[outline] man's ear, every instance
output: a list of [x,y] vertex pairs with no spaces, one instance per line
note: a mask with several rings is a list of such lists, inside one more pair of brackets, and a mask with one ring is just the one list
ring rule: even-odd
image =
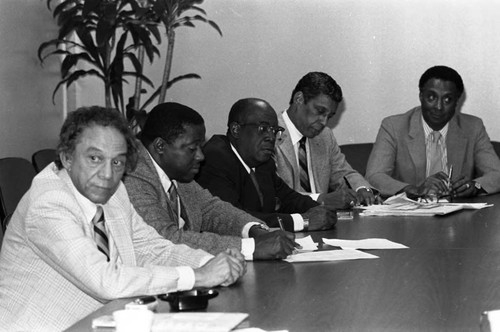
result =
[[158,154],[162,154],[164,150],[165,146],[165,142],[162,138],[158,137],[156,138],[155,138],[152,145],[153,145],[154,149]]
[[296,92],[293,98],[294,103],[295,103],[300,105],[304,103],[304,96],[302,92],[303,91],[300,91]]
[[229,131],[232,136],[238,139],[241,126],[236,122],[232,122],[229,126]]
[[72,161],[72,155],[69,154],[65,152],[60,152],[59,155],[60,160],[64,168],[69,171],[71,169]]
[[423,101],[423,93],[421,90],[419,93],[419,99],[422,104]]

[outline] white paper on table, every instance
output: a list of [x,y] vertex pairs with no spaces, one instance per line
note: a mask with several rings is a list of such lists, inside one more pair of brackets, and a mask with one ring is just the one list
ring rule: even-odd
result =
[[454,206],[460,206],[464,209],[472,209],[476,210],[494,206],[494,204],[482,203],[443,203],[443,205]]
[[344,249],[403,249],[408,247],[402,244],[391,241],[386,239],[378,238],[371,238],[359,240],[351,240],[333,239],[329,239],[323,238],[323,243],[333,246],[340,247]]
[[172,332],[188,331],[193,332],[216,332],[230,331],[241,323],[245,319],[249,316],[245,313],[227,313],[217,312],[213,313],[201,312],[194,312],[190,313],[159,313],[155,314],[151,332],[167,331]]
[[289,256],[284,260],[291,263],[298,262],[305,262],[328,261],[347,260],[364,259],[368,259],[379,258],[377,256],[352,249],[346,250],[331,250],[319,251],[300,253]]
[[313,242],[312,238],[309,234],[309,236],[302,238],[296,238],[295,241],[297,243],[303,248],[299,249],[295,249],[299,252],[306,252],[313,251],[318,249],[318,244]]

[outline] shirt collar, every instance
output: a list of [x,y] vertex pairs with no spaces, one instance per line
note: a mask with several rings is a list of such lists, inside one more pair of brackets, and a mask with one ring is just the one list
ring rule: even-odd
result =
[[[428,137],[430,133],[434,131],[426,122],[422,115],[422,122],[425,135],[426,139]],[[440,130],[439,131],[440,133],[444,140],[445,139],[448,131],[449,126],[449,122]]]
[[244,161],[239,154],[235,147],[230,143],[231,148],[236,155],[240,161],[241,163],[249,174],[250,174],[251,170],[255,171],[255,169],[251,169]]
[[286,126],[291,139],[293,145],[295,146],[300,140],[303,136],[293,123],[289,117],[287,111],[284,111],[282,114],[284,122]]
[[169,191],[172,182],[177,189],[177,185],[175,180],[171,180],[168,176],[163,170],[157,163],[151,155],[147,149],[146,150],[151,160],[156,171],[160,178],[160,180],[165,192]]
[[74,194],[74,196],[78,204],[81,208],[83,212],[85,220],[92,222],[93,219],[97,211],[97,204],[94,203],[80,193],[73,183],[71,179],[70,178],[69,184],[70,182],[70,187]]

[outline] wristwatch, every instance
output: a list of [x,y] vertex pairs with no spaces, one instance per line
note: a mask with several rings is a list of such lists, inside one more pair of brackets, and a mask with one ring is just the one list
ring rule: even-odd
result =
[[475,188],[479,191],[483,188],[482,187],[480,183],[475,181],[473,181],[474,183]]

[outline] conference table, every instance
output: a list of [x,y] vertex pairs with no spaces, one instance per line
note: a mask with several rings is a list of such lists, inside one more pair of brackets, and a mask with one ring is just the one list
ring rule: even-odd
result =
[[[488,202],[495,206],[478,210],[463,210],[444,216],[420,217],[376,217],[360,216],[355,211],[353,220],[339,220],[334,229],[327,231],[297,233],[297,237],[311,235],[315,241],[320,243],[320,250],[339,250],[321,243],[322,238],[356,239],[373,238],[383,238],[406,245],[409,249],[364,250],[380,258],[329,262],[290,263],[283,261],[256,261],[248,263],[247,272],[239,282],[229,287],[217,288],[219,295],[211,300],[205,312],[241,312],[250,314],[243,326],[272,330],[307,331],[479,331],[480,316],[483,311],[500,309],[500,194],[467,199],[467,202]],[[67,331],[92,331],[91,325],[92,319],[123,308],[131,299],[121,299],[109,303],[70,327]],[[170,308],[167,302],[160,301],[158,312],[169,312]]]

